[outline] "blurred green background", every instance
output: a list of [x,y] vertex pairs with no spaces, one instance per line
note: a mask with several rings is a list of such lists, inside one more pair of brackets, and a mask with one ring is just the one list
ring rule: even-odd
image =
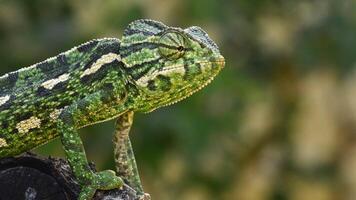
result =
[[[140,18],[151,18],[172,26],[187,27],[193,25],[201,26],[217,43],[226,59],[226,66],[217,78],[208,87],[184,101],[170,107],[163,108],[149,114],[136,114],[131,136],[145,190],[158,200],[258,200],[262,199],[323,200],[356,200],[356,0],[226,0],[222,1],[214,0],[90,0],[86,1],[74,0],[0,0],[0,70],[1,74],[38,62],[94,38],[109,37],[120,38],[127,23]],[[89,159],[97,164],[98,169],[114,168],[111,140],[113,129],[113,121],[81,130]],[[35,150],[44,155],[64,156],[60,144],[58,140]]]

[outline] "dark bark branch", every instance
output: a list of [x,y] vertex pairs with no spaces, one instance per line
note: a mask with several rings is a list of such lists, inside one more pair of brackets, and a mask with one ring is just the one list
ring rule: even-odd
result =
[[[32,200],[38,199],[49,200],[76,200],[79,193],[80,188],[68,164],[65,160],[56,158],[41,158],[31,153],[27,153],[20,156],[0,159],[0,200],[15,200],[19,199]],[[118,189],[107,191],[97,191],[94,200],[104,199],[109,200],[137,200],[136,192],[126,185],[122,189]],[[90,166],[95,170],[94,165]]]

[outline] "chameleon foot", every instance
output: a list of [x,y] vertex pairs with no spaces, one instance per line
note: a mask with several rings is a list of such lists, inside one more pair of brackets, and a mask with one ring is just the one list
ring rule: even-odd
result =
[[104,171],[95,173],[92,180],[91,184],[88,185],[83,187],[78,199],[81,200],[90,200],[94,195],[97,189],[104,190],[108,190],[122,187],[124,183],[121,178],[120,178],[116,176],[114,171],[110,170],[106,170]]
[[143,193],[145,194],[140,195],[138,199],[139,200],[151,200],[150,194],[147,193]]

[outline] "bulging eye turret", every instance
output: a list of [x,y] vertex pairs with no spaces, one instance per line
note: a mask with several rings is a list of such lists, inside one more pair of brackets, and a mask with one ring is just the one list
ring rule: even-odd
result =
[[159,53],[164,57],[170,60],[173,60],[181,58],[185,53],[187,46],[187,38],[181,33],[177,31],[173,30],[169,30],[162,34],[162,35],[159,40]]

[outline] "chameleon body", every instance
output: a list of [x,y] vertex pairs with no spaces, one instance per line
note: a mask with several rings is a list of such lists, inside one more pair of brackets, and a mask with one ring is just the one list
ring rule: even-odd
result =
[[[185,29],[170,27],[152,20],[138,20],[131,23],[125,30],[122,39],[108,38],[93,40],[37,64],[6,74],[0,78],[0,157],[14,156],[30,150],[60,136],[67,159],[82,188],[79,199],[91,199],[97,189],[110,189],[121,187],[123,183],[122,177],[145,198],[138,174],[136,165],[128,134],[131,126],[134,112],[150,112],[160,107],[169,105],[185,98],[199,90],[211,81],[224,66],[224,60],[215,44],[200,27],[192,27]],[[89,169],[83,145],[78,135],[77,130],[83,127],[112,119],[117,119],[114,137],[115,157],[117,168],[117,176],[110,170],[94,173]]]

